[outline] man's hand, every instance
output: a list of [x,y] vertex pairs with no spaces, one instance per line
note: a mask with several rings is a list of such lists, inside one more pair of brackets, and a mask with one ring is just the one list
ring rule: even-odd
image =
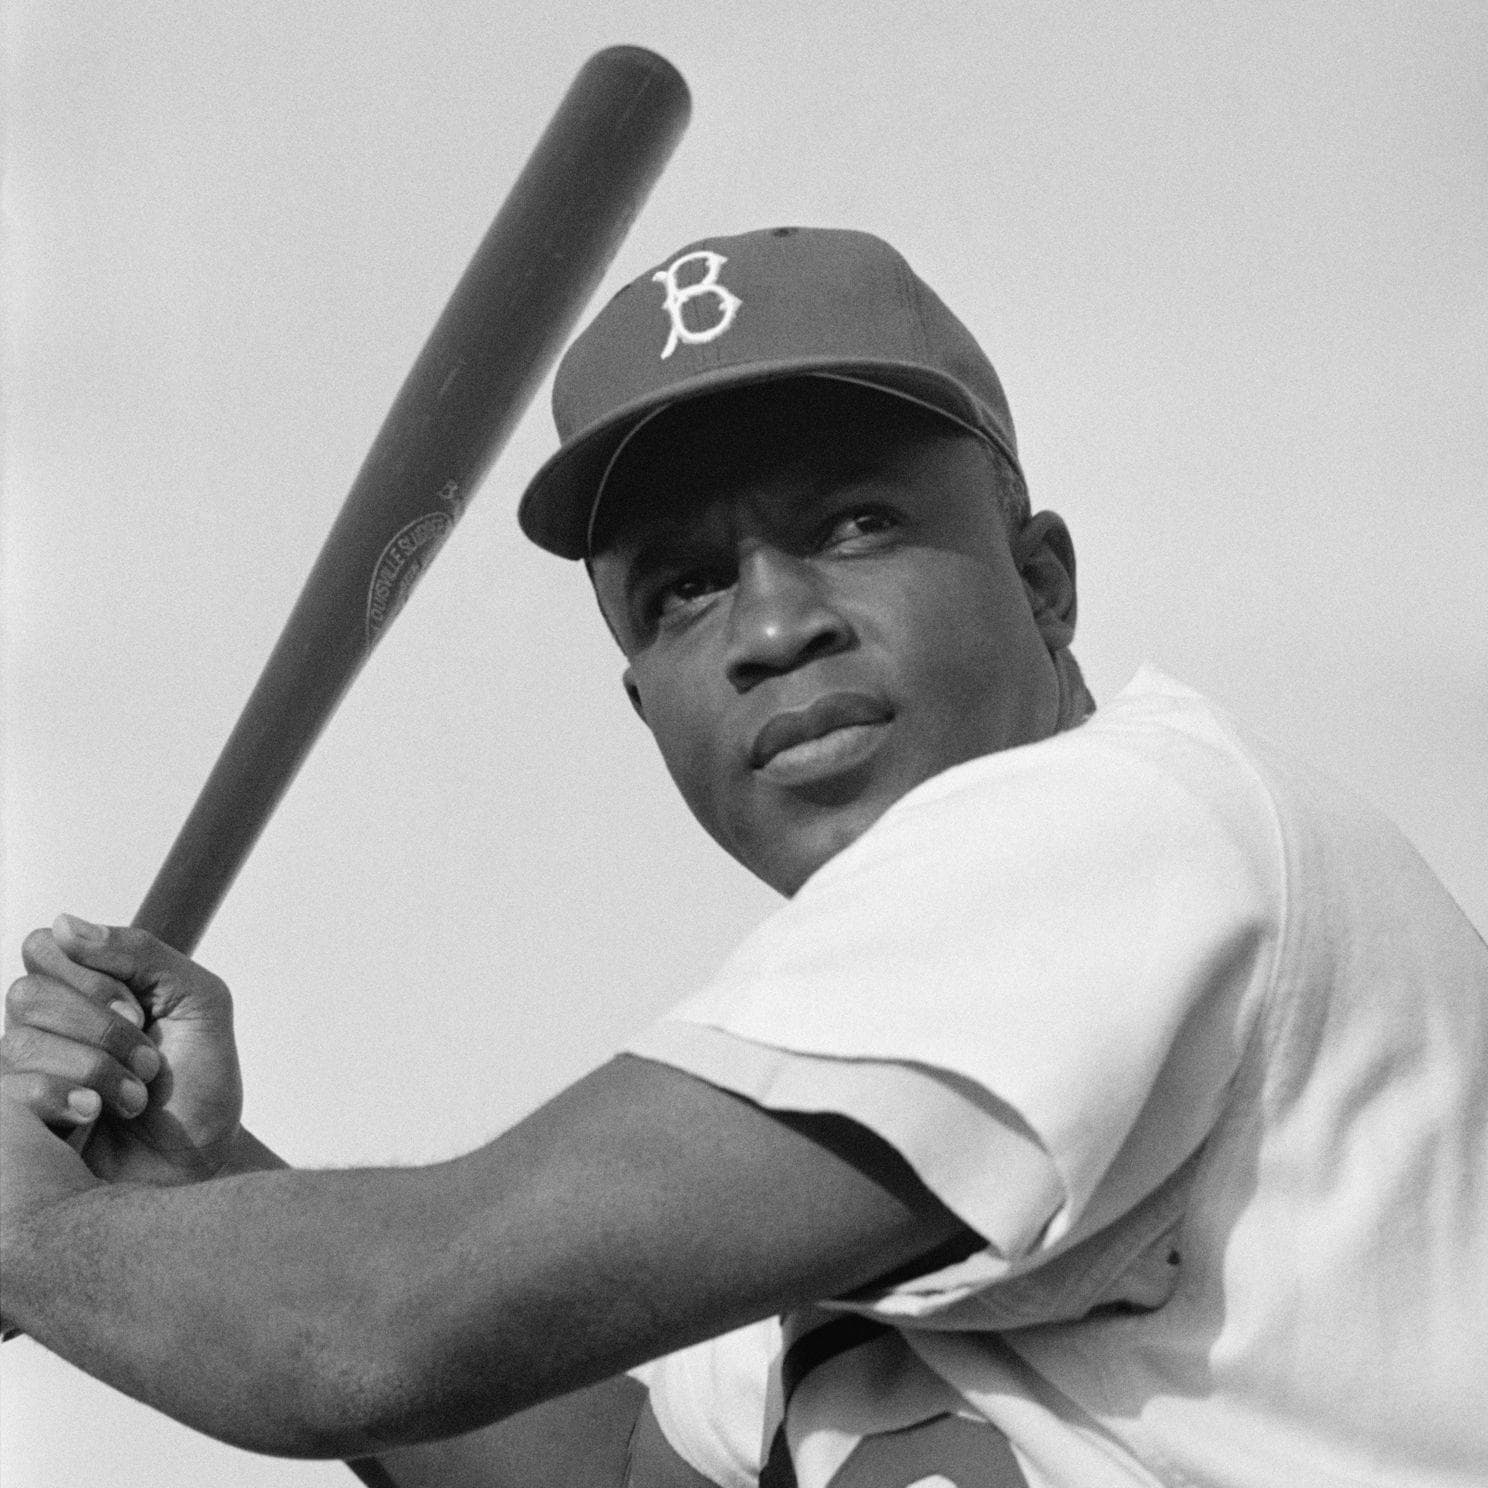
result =
[[20,1103],[54,1131],[65,1134],[97,1118],[83,1153],[88,1168],[100,1179],[160,1185],[196,1181],[221,1172],[240,1140],[241,1082],[233,1037],[230,993],[219,979],[144,931],[93,926],[64,914],[51,929],[33,932],[22,947],[26,972],[8,991],[5,1036],[0,1041],[0,1074],[9,1100]]

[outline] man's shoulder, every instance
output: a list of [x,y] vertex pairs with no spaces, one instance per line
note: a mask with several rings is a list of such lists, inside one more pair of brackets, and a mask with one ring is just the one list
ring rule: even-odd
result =
[[824,883],[899,854],[949,860],[959,853],[1045,859],[1101,840],[1128,841],[1138,855],[1193,848],[1206,838],[1242,845],[1248,857],[1265,861],[1275,856],[1273,785],[1254,737],[1209,699],[1151,667],[1144,667],[1116,697],[1075,727],[1038,742],[979,757],[945,770],[904,795],[865,836],[820,872]]

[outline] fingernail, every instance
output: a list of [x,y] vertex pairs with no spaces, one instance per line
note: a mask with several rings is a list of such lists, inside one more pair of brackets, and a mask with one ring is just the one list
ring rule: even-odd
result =
[[109,1005],[111,1010],[137,1028],[143,1028],[143,1013],[136,1004],[120,998]]
[[71,1111],[82,1120],[90,1120],[97,1116],[101,1109],[101,1099],[97,1093],[90,1089],[77,1089],[70,1092],[67,1103]]
[[58,917],[58,921],[66,933],[85,943],[100,944],[106,939],[107,933],[103,927],[69,914],[64,913]]
[[128,1115],[138,1115],[148,1103],[148,1095],[144,1086],[133,1080],[125,1080],[120,1087],[120,1103]]
[[159,1072],[161,1061],[160,1054],[154,1045],[145,1044],[138,1047],[131,1055],[129,1061],[130,1066],[141,1080],[149,1082]]

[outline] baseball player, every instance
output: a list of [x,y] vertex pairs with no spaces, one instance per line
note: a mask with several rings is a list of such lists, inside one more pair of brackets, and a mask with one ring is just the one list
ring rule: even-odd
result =
[[[1468,1485],[1488,1469],[1488,948],[1393,827],[1189,690],[1150,668],[1096,712],[1071,654],[1076,611],[1073,545],[1059,517],[1029,510],[1009,411],[995,372],[968,332],[889,246],[861,233],[783,228],[693,244],[620,292],[567,353],[554,392],[560,447],[529,485],[519,520],[536,543],[586,565],[624,660],[624,685],[686,803],[722,847],[786,898],[715,977],[598,1070],[484,1149],[425,1169],[290,1172],[243,1131],[227,992],[213,976],[144,934],[64,919],[29,938],[4,1041],[4,1314],[49,1348],[190,1425],[259,1452],[354,1459],[367,1481],[815,1488],[1087,1488],[1091,1485]],[[101,1113],[84,1162],[61,1137]]]

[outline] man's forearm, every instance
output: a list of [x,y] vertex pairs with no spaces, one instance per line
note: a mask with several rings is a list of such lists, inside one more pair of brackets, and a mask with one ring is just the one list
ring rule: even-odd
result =
[[[228,1159],[214,1177],[218,1178],[251,1173],[286,1169],[289,1165],[256,1137],[245,1129],[240,1129]],[[25,1330],[13,1325],[8,1318],[0,1321],[0,1335],[6,1341],[21,1334]]]
[[[390,1458],[386,1456],[348,1459],[347,1466],[357,1479],[371,1488],[422,1488],[425,1484],[448,1488],[459,1488],[460,1476],[449,1459],[455,1458],[457,1466],[462,1448],[465,1457],[473,1459],[473,1473],[465,1475],[470,1482],[492,1483],[483,1451],[469,1445],[474,1438],[461,1436],[452,1440],[398,1451]],[[233,1151],[218,1177],[285,1169],[289,1165],[246,1128],[240,1128]]]
[[[6,1254],[8,1308],[27,1333],[89,1372],[198,1429],[251,1450],[291,1456],[344,1457],[480,1424],[459,1390],[440,1389],[441,1372],[416,1365],[429,1341],[420,1334],[417,1297],[459,1221],[447,1213],[435,1169],[335,1173],[259,1172],[173,1190],[103,1185],[35,1212],[21,1225]],[[238,1160],[278,1161],[251,1138]],[[498,1413],[501,1401],[490,1400],[483,1419]]]
[[[509,1418],[476,1431],[347,1462],[353,1474],[364,1483],[395,1488],[617,1488],[625,1476],[626,1443],[646,1393],[634,1380],[618,1375],[590,1388],[526,1409]],[[219,1176],[287,1169],[288,1164],[245,1128],[238,1135],[233,1154]]]

